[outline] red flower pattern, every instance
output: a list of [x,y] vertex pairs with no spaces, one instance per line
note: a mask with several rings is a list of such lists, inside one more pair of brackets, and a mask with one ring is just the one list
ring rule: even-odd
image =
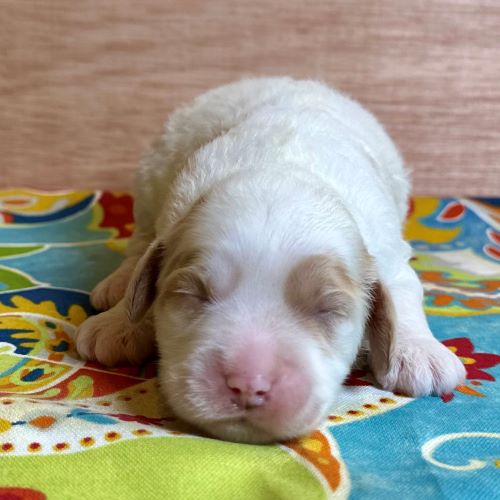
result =
[[48,497],[40,491],[30,488],[16,487],[0,487],[0,500],[44,500]]
[[[474,346],[468,338],[463,337],[461,338],[449,339],[441,342],[459,357],[465,366],[467,380],[472,380],[472,385],[480,385],[479,380],[494,381],[496,380],[494,376],[483,370],[497,366],[500,362],[500,356],[495,354],[487,353],[479,353],[474,351]],[[462,385],[457,387],[456,391],[466,394],[481,397],[485,396],[468,385]],[[454,393],[442,395],[443,401],[448,402],[454,398]]]
[[463,218],[466,211],[464,206],[460,202],[456,201],[452,201],[445,206],[442,210],[437,217],[441,222],[455,222]]
[[117,238],[127,238],[132,234],[133,224],[133,197],[129,194],[117,194],[109,192],[103,192],[100,197],[98,202],[101,206],[103,210],[103,218],[99,225],[102,228],[113,228],[118,230]]

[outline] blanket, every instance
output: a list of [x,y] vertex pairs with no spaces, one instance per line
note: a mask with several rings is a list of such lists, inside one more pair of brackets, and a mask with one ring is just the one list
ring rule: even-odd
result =
[[367,369],[355,369],[346,380],[340,399],[327,420],[311,434],[292,441],[263,446],[229,443],[200,436],[163,407],[157,391],[155,359],[140,367],[124,366],[112,369],[80,360],[75,350],[74,334],[78,325],[93,313],[88,294],[92,287],[119,265],[133,228],[132,199],[129,193],[80,191],[46,193],[17,189],[0,191],[0,499],[233,499],[430,498],[498,498],[500,487],[500,387],[498,383],[500,355],[500,199],[473,199],[416,197],[411,200],[405,232],[414,249],[412,264],[425,285],[425,310],[437,339],[460,357],[467,370],[467,381],[450,394],[417,399],[379,389]]

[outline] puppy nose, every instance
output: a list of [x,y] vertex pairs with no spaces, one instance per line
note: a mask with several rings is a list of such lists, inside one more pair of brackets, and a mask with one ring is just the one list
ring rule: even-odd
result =
[[226,379],[226,383],[233,395],[232,400],[241,408],[249,409],[263,406],[266,402],[271,388],[271,384],[267,378],[262,375],[248,376],[240,374],[231,374]]

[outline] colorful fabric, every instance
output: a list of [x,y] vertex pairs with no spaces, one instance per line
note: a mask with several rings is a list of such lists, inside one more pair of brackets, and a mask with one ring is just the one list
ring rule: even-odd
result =
[[119,264],[132,229],[132,199],[127,193],[87,192],[42,193],[23,190],[0,191],[0,499],[215,499],[232,499],[411,498],[498,498],[500,487],[500,387],[498,383],[500,356],[500,200],[413,198],[405,234],[416,249],[413,264],[426,286],[425,306],[435,335],[461,358],[467,369],[467,381],[452,394],[416,399],[383,391],[374,386],[369,372],[356,369],[347,380],[342,397],[323,426],[300,440],[266,446],[234,444],[200,437],[163,409],[156,386],[154,361],[142,367],[107,368],[77,359],[74,342],[74,330],[91,312],[87,292]]

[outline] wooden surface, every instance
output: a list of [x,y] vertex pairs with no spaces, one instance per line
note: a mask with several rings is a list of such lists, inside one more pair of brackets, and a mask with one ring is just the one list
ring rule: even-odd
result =
[[45,188],[83,187],[129,189],[133,171],[142,151],[173,107],[209,87],[247,75],[290,75],[321,78],[359,99],[381,118],[414,171],[415,193],[500,195],[500,0],[352,0],[268,0],[140,0],[85,0],[77,2],[65,0],[0,0],[0,185]]

